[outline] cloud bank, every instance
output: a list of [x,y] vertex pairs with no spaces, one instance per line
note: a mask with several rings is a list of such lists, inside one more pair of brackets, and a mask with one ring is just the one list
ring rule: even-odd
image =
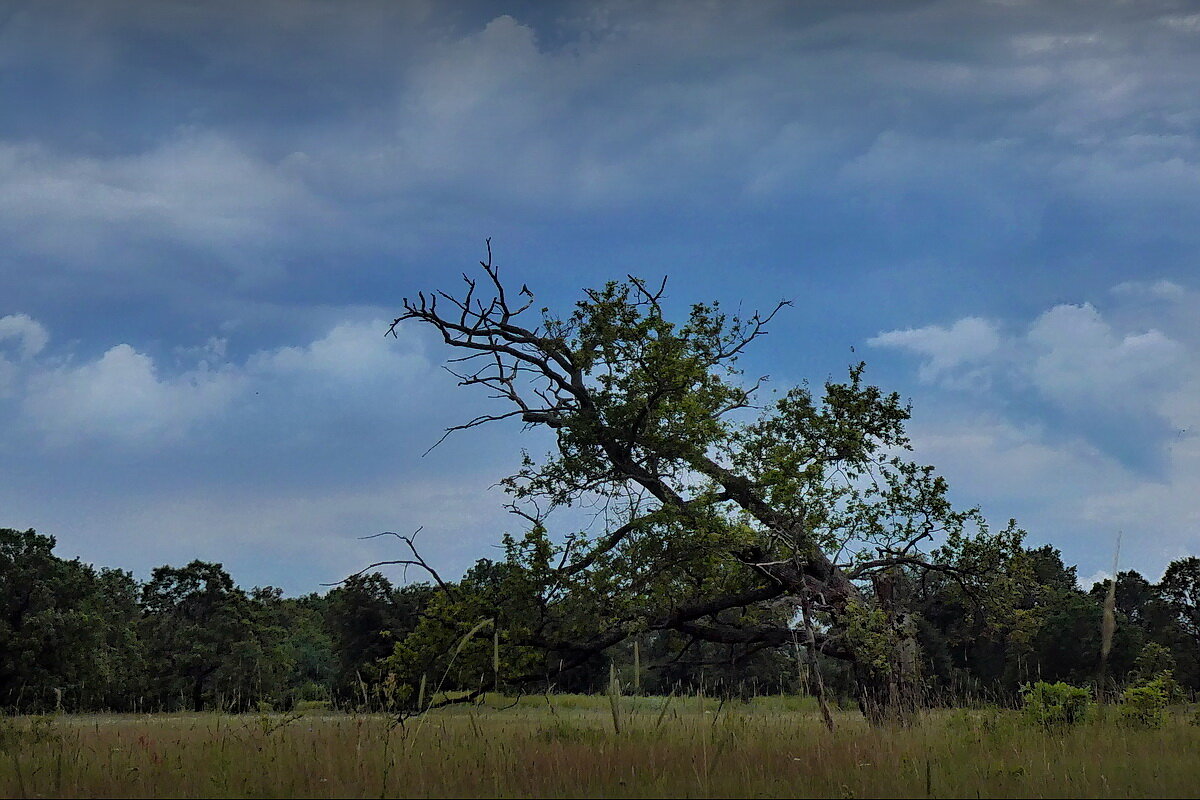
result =
[[[1194,321],[1200,313],[1200,293],[1166,280],[1122,283],[1113,289],[1104,309],[1088,304],[1060,304],[1021,324],[968,318],[944,325],[884,332],[868,340],[871,345],[916,356],[929,408],[917,410],[914,438],[920,452],[957,480],[961,489],[992,511],[1020,516],[1039,540],[1096,541],[1101,549],[1122,530],[1153,579],[1167,561],[1200,549],[1200,508],[1194,492],[1200,481],[1200,338]],[[1087,568],[1099,568],[1103,560],[1093,553]]]

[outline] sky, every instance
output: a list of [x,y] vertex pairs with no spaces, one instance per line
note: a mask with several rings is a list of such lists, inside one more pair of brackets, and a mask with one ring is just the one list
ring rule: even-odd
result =
[[793,301],[743,363],[778,387],[839,376],[861,357],[870,379],[912,401],[915,456],[938,467],[961,506],[977,506],[997,528],[1015,517],[1035,544],[1053,543],[1086,583],[1111,569],[1114,540],[1122,532],[1121,565],[1156,579],[1170,560],[1200,551],[1200,12],[1193,2],[1097,0],[711,2],[47,2],[0,3],[0,523],[55,535],[59,554],[147,575],[155,565],[220,560],[240,583],[311,592],[376,560],[398,557],[394,540],[358,537],[419,528],[425,556],[451,575],[490,555],[505,530],[520,530],[494,484],[547,441],[513,423],[459,434],[423,457],[443,429],[490,407],[440,369],[448,353],[427,331],[402,325],[395,340],[381,336],[406,295],[456,286],[491,236],[502,274],[557,309],[611,278],[668,276],[671,308],[714,299],[747,310]]

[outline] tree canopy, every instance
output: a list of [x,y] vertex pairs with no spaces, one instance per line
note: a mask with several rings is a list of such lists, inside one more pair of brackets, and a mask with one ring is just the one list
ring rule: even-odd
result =
[[[678,322],[669,319],[663,303],[664,288],[633,277],[588,291],[567,316],[536,308],[531,290],[506,290],[491,259],[490,243],[482,281],[466,276],[459,296],[441,290],[407,299],[390,332],[407,319],[431,326],[457,354],[449,363],[461,386],[481,387],[502,404],[498,410],[452,427],[448,433],[510,418],[555,432],[556,449],[540,458],[524,453],[519,467],[504,482],[512,512],[526,522],[523,536],[507,541],[508,602],[535,610],[509,621],[503,605],[479,602],[477,612],[495,620],[510,644],[543,654],[518,681],[571,669],[640,632],[674,632],[686,647],[701,641],[735,646],[744,652],[800,644],[852,664],[865,711],[906,704],[916,678],[915,627],[900,598],[905,575],[949,575],[967,591],[1020,544],[1016,527],[992,534],[974,509],[957,510],[947,498],[947,483],[933,468],[910,460],[904,426],[910,411],[898,396],[864,382],[864,364],[852,365],[845,381],[827,381],[819,394],[804,386],[791,387],[771,401],[760,400],[762,380],[745,380],[737,361],[787,303],[745,318],[725,313],[718,303],[696,304]],[[600,524],[588,530],[554,528],[556,510],[591,508]],[[459,607],[460,620],[475,619]]]

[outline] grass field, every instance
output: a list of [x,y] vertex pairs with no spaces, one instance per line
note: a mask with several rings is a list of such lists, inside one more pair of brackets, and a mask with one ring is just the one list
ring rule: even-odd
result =
[[210,797],[566,796],[957,797],[1119,797],[1194,796],[1200,793],[1200,730],[1181,709],[1157,730],[1128,729],[1103,716],[1059,735],[1029,727],[1017,712],[986,710],[930,712],[911,727],[870,728],[854,712],[839,713],[837,732],[828,735],[811,705],[795,698],[759,698],[748,704],[693,698],[621,698],[616,729],[607,697],[524,697],[516,706],[501,710],[499,697],[481,707],[445,709],[398,725],[388,717],[311,713],[303,716],[188,714],[134,716],[112,715],[0,718],[0,795],[8,797]]

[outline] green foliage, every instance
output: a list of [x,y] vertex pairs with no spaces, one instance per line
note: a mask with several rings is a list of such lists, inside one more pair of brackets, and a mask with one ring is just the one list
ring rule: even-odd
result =
[[886,613],[880,608],[867,606],[857,600],[847,607],[848,622],[846,628],[847,641],[856,654],[856,663],[885,678],[891,673],[894,648],[893,636]]
[[1122,722],[1133,727],[1154,728],[1161,727],[1175,685],[1168,671],[1140,684],[1125,689],[1121,696],[1120,711]]
[[389,669],[380,665],[393,654],[397,644],[414,630],[436,591],[427,584],[419,583],[397,588],[381,573],[370,573],[351,577],[329,593],[323,605],[324,630],[331,639],[330,646],[337,657],[333,667],[333,694],[343,702],[359,703],[361,699],[361,682],[371,685],[381,685]]
[[1148,681],[1165,673],[1173,674],[1176,668],[1176,661],[1169,649],[1157,642],[1147,642],[1133,664],[1133,675],[1136,680],[1143,681]]
[[[1010,699],[1021,685],[1036,679],[1080,684],[1094,680],[1101,647],[1101,627],[1106,584],[1085,593],[1076,586],[1075,569],[1064,564],[1058,550],[1050,546],[1025,549],[1014,536],[1004,555],[1005,568],[982,574],[964,589],[955,578],[925,581],[918,603],[921,636],[937,691],[957,700],[966,694],[981,699]],[[1116,628],[1108,661],[1109,675],[1119,682],[1126,680],[1149,639],[1168,635],[1174,624],[1155,609],[1163,603],[1143,590],[1150,585],[1136,573],[1122,572],[1117,583]]]
[[331,703],[327,700],[300,700],[296,702],[293,710],[297,713],[314,712],[328,712],[331,708]]
[[[564,555],[543,527],[506,540],[502,562],[483,561],[444,590],[423,584],[395,588],[381,576],[365,576],[327,594],[285,599],[276,588],[239,589],[219,565],[196,562],[181,568],[163,567],[144,586],[123,570],[101,570],[53,555],[54,539],[31,531],[0,530],[0,706],[25,712],[194,708],[234,710],[361,707],[380,708],[414,707],[424,677],[426,702],[492,686],[512,691],[523,676],[544,675],[578,652],[545,646],[547,639],[571,644],[618,625],[629,637],[604,651],[583,655],[574,671],[556,679],[556,691],[606,692],[611,668],[626,688],[634,685],[632,641],[639,641],[643,693],[743,697],[769,692],[804,692],[810,678],[793,648],[766,648],[750,653],[735,643],[692,641],[681,631],[647,629],[647,615],[715,585],[730,592],[746,584],[718,554],[662,536],[655,526],[679,524],[664,514],[590,566],[583,578],[565,578],[553,569]],[[1047,682],[1089,680],[1095,672],[1102,594],[1075,589],[1073,571],[1052,547],[1022,548],[1020,530],[1012,526],[994,537],[962,539],[938,552],[943,563],[964,568],[960,576],[893,573],[895,593],[920,611],[903,624],[917,627],[926,656],[921,668],[935,699],[1012,702],[1006,690],[1041,674]],[[1141,691],[1129,696],[1130,720],[1154,719],[1155,685],[1171,704],[1196,687],[1194,646],[1184,623],[1190,581],[1186,558],[1168,570],[1170,595],[1132,572],[1121,572],[1117,584],[1117,625],[1110,676]],[[897,620],[874,597],[852,604],[843,619],[845,638],[865,667],[886,679],[892,671]],[[789,624],[792,608],[783,603],[720,611],[707,620],[736,630]],[[825,657],[819,664],[826,685],[844,701],[859,674]],[[690,572],[652,571],[664,551],[691,562]]]
[[[769,401],[757,396],[760,382],[744,381],[737,359],[774,315],[727,315],[717,303],[695,305],[673,322],[661,297],[637,277],[591,290],[565,318],[546,309],[528,328],[515,318],[530,307],[511,308],[490,262],[483,263],[496,290],[494,302],[481,301],[471,278],[463,301],[438,293],[458,310],[444,317],[425,295],[404,303],[403,316],[437,327],[448,344],[471,351],[455,363],[475,363],[461,378],[464,385],[485,386],[513,406],[505,413],[481,416],[461,428],[512,417],[552,430],[555,447],[541,459],[524,453],[517,473],[502,481],[516,512],[530,522],[529,538],[509,541],[505,564],[523,585],[499,605],[518,604],[498,629],[507,633],[509,646],[538,648],[544,663],[593,669],[595,657],[647,632],[683,634],[683,648],[695,641],[739,646],[729,660],[747,658],[764,648],[794,647],[791,623],[799,596],[815,601],[819,639],[839,642],[823,652],[843,660],[867,659],[856,678],[900,681],[911,694],[919,654],[904,608],[878,595],[875,575],[928,564],[929,550],[940,544],[962,555],[990,537],[977,512],[952,507],[946,482],[933,468],[906,458],[908,407],[898,395],[867,383],[863,363],[852,365],[845,380],[789,387]],[[395,653],[410,681],[422,647],[445,650],[476,612],[474,601],[459,597],[460,614],[426,630]],[[544,529],[549,514],[568,506],[602,508],[603,524],[550,537]],[[996,569],[998,559],[964,560],[961,576],[980,562]],[[904,656],[882,652],[905,643]],[[868,607],[884,615],[877,625]],[[846,609],[856,600],[864,611]]]
[[1183,688],[1175,677],[1176,667],[1176,660],[1170,650],[1157,642],[1147,642],[1135,662],[1134,667],[1130,674],[1135,682],[1133,686],[1156,686],[1164,691],[1167,704],[1184,701],[1185,695]]
[[156,568],[142,592],[144,615],[142,622],[143,639],[148,645],[147,657],[151,691],[161,706],[189,708],[198,712],[214,698],[213,685],[222,677],[241,676],[257,648],[249,598],[237,587],[221,565],[196,560],[181,568],[166,566]]
[[395,644],[391,655],[379,662],[378,669],[408,688],[405,697],[415,703],[421,696],[420,683],[426,681],[425,703],[436,702],[446,693],[501,687],[508,681],[545,670],[546,651],[522,644],[545,617],[539,602],[540,554],[546,551],[534,533],[523,542],[506,541],[510,551],[524,551],[525,556],[514,556],[507,562],[478,561],[450,592],[439,592],[432,596],[414,630]]
[[137,618],[136,585],[129,573],[116,570],[97,570],[77,560],[66,561],[53,555],[54,538],[27,531],[0,529],[0,706],[18,706],[24,710],[53,709],[61,703],[113,703],[139,673],[141,649],[132,627]]
[[1153,620],[1158,631],[1153,638],[1169,648],[1177,662],[1176,677],[1193,691],[1200,690],[1200,558],[1192,556],[1170,563],[1157,589],[1161,602],[1151,607],[1152,612],[1159,612],[1164,619]]
[[1062,682],[1050,683],[1039,681],[1031,685],[1022,686],[1023,710],[1026,718],[1034,724],[1048,730],[1058,730],[1075,725],[1085,720],[1091,706],[1091,696],[1089,690]]
[[1192,556],[1177,560],[1169,565],[1159,586],[1159,590],[1180,624],[1187,633],[1200,643],[1200,558]]

